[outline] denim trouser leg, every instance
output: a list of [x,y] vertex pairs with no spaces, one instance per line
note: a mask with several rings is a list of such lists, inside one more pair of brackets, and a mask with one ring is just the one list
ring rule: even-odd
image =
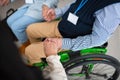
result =
[[[41,21],[37,19],[35,19],[33,18],[25,15],[23,14],[27,11],[25,10],[26,8],[22,9],[21,8],[19,12],[19,9],[18,12],[17,12],[11,16],[8,20],[8,23],[13,32],[19,41],[22,43],[26,42],[28,38],[27,39],[26,31],[25,31],[28,25],[29,25],[36,22]],[[18,15],[17,16],[17,14],[18,14]],[[23,15],[20,15],[21,14]]]
[[24,16],[14,22],[11,26],[11,28],[13,32],[21,43],[22,43],[26,42],[28,38],[27,37],[26,32],[26,28],[29,27],[27,26],[31,24],[39,21],[38,19],[35,19],[31,17],[27,16],[24,15]]
[[17,20],[23,16],[26,12],[28,8],[28,7],[20,9],[19,9],[9,17],[8,16],[7,23],[9,26],[10,28],[12,24]]

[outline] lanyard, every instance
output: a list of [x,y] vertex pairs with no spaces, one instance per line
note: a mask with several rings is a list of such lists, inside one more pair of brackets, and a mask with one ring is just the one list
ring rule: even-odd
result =
[[86,4],[88,0],[82,0],[77,9],[74,13],[75,14]]

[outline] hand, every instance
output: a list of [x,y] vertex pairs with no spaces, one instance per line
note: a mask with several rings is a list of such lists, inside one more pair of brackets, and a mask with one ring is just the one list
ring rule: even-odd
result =
[[52,9],[49,9],[47,13],[47,17],[45,17],[46,22],[47,21],[51,21],[55,19],[56,17],[55,10],[51,8]]
[[44,20],[46,16],[47,18],[47,13],[49,9],[49,7],[45,5],[43,5],[42,8],[42,15],[44,18]]
[[7,4],[11,1],[9,0],[0,0],[0,6],[4,6],[9,5]]
[[62,39],[60,38],[48,38],[46,39],[45,39],[44,43],[44,47],[46,55],[46,56],[55,55],[56,55],[59,50],[61,49],[62,45]]
[[57,55],[58,50],[56,42],[51,41],[47,40],[45,40],[44,43],[44,49],[46,56],[55,55]]
[[53,42],[55,42],[57,45],[58,50],[60,50],[62,47],[62,38],[46,38],[46,40]]

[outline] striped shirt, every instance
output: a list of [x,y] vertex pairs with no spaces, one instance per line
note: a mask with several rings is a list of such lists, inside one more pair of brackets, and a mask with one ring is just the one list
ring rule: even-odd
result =
[[[93,16],[95,16],[95,21],[93,25],[93,29],[92,34],[84,36],[78,36],[78,37],[73,39],[67,38],[63,38],[62,41],[62,49],[72,50],[74,51],[84,49],[93,47],[102,45],[103,44],[108,41],[108,40],[116,29],[120,23],[120,3],[114,3],[116,4],[112,4],[108,6],[106,6],[106,7],[95,12]],[[61,15],[64,14],[70,6],[70,5],[65,6],[67,7],[57,9],[55,10],[56,12],[57,17],[63,16]]]

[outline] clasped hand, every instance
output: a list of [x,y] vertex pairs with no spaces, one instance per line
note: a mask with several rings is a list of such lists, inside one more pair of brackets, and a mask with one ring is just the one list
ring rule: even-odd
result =
[[51,8],[47,7],[49,6],[43,5],[42,10],[42,14],[44,19],[49,22],[50,21],[54,20],[56,17],[55,10]]
[[44,49],[46,56],[55,55],[57,55],[58,51],[61,49],[62,45],[62,39],[60,38],[47,38],[46,40],[45,38],[44,45]]

